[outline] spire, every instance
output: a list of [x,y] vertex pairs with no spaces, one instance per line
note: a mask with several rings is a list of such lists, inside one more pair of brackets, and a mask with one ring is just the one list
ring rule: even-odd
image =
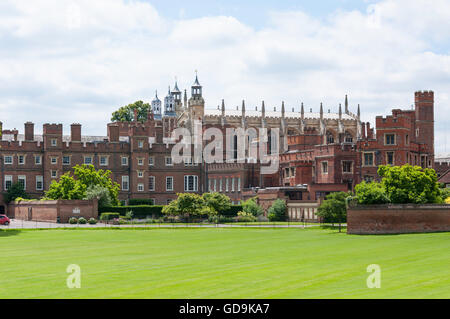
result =
[[304,119],[304,105],[302,101],[301,106],[301,118]]
[[360,104],[358,104],[357,114],[357,118],[360,119]]
[[320,119],[323,119],[323,105],[321,101],[320,106]]
[[342,117],[342,107],[340,103],[339,105],[339,118],[341,121]]
[[345,112],[347,115],[349,111],[348,108],[348,97],[349,96],[345,95]]
[[222,116],[225,116],[225,106],[224,99],[222,99],[222,103],[221,108]]
[[181,92],[178,87],[177,82],[177,80],[175,80],[175,85],[173,90],[172,93],[181,93]]
[[242,103],[242,115],[245,116],[245,100],[243,100]]
[[282,105],[281,109],[282,117],[284,117],[285,111],[285,106],[284,101],[282,101]]
[[265,115],[265,104],[263,100],[262,102],[262,116],[264,119]]

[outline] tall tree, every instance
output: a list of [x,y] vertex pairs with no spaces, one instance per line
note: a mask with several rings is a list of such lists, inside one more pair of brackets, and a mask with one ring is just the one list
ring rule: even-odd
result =
[[316,215],[322,217],[325,222],[338,223],[339,225],[339,232],[341,232],[341,224],[345,222],[347,213],[346,204],[346,200],[352,193],[339,192],[335,192],[328,195],[322,203],[318,209]]
[[137,110],[137,116],[138,121],[143,122],[147,121],[147,115],[151,108],[149,103],[145,103],[142,101],[137,101],[133,103],[119,108],[119,109],[112,113],[111,121],[116,122],[129,122],[134,120],[134,110]]

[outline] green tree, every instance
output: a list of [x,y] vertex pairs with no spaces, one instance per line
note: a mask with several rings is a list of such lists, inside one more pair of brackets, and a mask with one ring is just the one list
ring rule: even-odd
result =
[[206,205],[210,208],[215,211],[216,214],[229,210],[231,206],[231,200],[227,195],[215,192],[213,193],[204,193],[202,197]]
[[412,166],[408,164],[402,166],[380,166],[378,170],[378,174],[382,179],[381,183],[391,203],[401,204],[410,203],[418,204],[435,203],[442,203],[443,201],[437,180],[436,172],[432,169],[426,168],[424,169],[418,166]]
[[106,187],[99,185],[92,185],[87,188],[86,193],[86,194],[83,199],[88,200],[90,200],[96,198],[98,201],[98,206],[101,207],[107,207],[112,205],[109,191]]
[[179,197],[168,205],[167,205],[162,209],[163,214],[174,216],[181,216],[185,217],[207,215],[211,215],[215,214],[215,211],[208,207],[205,202],[202,196],[192,193],[180,193],[176,195]]
[[286,219],[286,214],[287,208],[285,200],[277,199],[268,210],[268,217],[270,221],[285,221]]
[[99,169],[100,170],[95,170],[95,167],[92,165],[77,165],[73,167],[74,175],[82,184],[86,185],[86,189],[93,186],[98,185],[107,189],[108,190],[112,205],[118,205],[119,203],[118,197],[120,186],[118,183],[112,181],[110,177],[112,171]]
[[15,183],[11,185],[11,186],[4,195],[4,199],[5,203],[9,203],[13,201],[17,198],[21,198],[28,199],[29,197],[27,193],[25,191],[22,184],[18,183]]
[[94,187],[105,188],[108,193],[110,201],[112,205],[118,205],[119,184],[112,181],[110,177],[112,171],[96,170],[93,165],[76,165],[73,169],[73,177],[69,172],[61,176],[58,182],[53,181],[49,189],[45,194],[45,198],[52,199],[82,199],[86,198],[88,188],[93,192]]
[[335,192],[326,196],[325,200],[322,203],[319,207],[316,215],[322,217],[325,222],[338,223],[339,225],[339,232],[341,232],[341,224],[346,222],[347,209],[346,208],[346,199],[351,196],[351,193],[339,192]]
[[116,122],[130,122],[134,120],[134,110],[137,110],[138,121],[143,122],[147,121],[147,115],[150,109],[150,104],[146,103],[142,101],[137,101],[133,103],[122,107],[121,107],[116,111],[112,113],[111,121]]
[[256,217],[263,215],[264,211],[257,203],[256,200],[256,198],[251,198],[247,200],[242,202],[243,211],[246,213],[249,213]]
[[382,184],[377,182],[366,183],[365,180],[361,183],[355,186],[355,192],[358,204],[369,205],[382,204],[389,203],[389,199],[386,194],[385,190]]

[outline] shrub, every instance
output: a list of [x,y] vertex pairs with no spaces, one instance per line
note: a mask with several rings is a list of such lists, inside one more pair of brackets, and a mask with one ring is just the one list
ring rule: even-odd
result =
[[103,207],[99,207],[99,213],[110,212],[115,212],[122,216],[126,216],[127,212],[131,210],[133,211],[133,218],[141,218],[143,219],[149,217],[155,218],[163,216],[162,211],[164,206],[160,205],[140,205],[138,206],[117,206]]
[[285,200],[277,199],[268,210],[268,217],[270,221],[285,221],[286,219],[286,214],[287,208]]
[[69,224],[77,224],[78,222],[77,218],[73,217],[72,216],[69,220]]
[[384,187],[380,183],[376,182],[366,183],[364,180],[361,184],[356,185],[355,190],[356,195],[358,204],[366,205],[370,205],[381,204],[389,203],[389,199],[386,194]]
[[88,221],[88,223],[92,225],[97,224],[97,220],[94,218],[90,218]]
[[131,218],[132,220],[134,215],[132,210],[129,211],[128,210],[125,216],[126,218],[131,220]]
[[256,200],[256,198],[251,198],[242,203],[243,211],[247,213],[251,214],[256,217],[262,215],[263,215],[264,211],[257,203]]
[[105,221],[107,221],[115,219],[120,217],[120,215],[119,213],[107,212],[106,213],[102,213],[100,216],[100,220]]
[[87,221],[84,217],[80,217],[78,220],[78,224],[86,224],[87,222]]
[[321,204],[317,211],[316,215],[321,217],[323,220],[323,222],[330,223],[339,223],[339,231],[341,231],[341,224],[346,222],[347,213],[346,202],[348,198],[352,195],[351,193],[339,192],[335,192],[326,196],[326,198]]
[[243,206],[241,205],[231,205],[229,208],[229,209],[221,211],[219,214],[220,215],[228,217],[236,217],[238,213],[238,212],[243,211]]
[[20,183],[15,183],[11,185],[11,186],[7,191],[7,192],[3,194],[3,198],[5,202],[7,204],[17,199],[25,199],[29,198],[28,194],[25,191]]
[[257,219],[253,214],[249,213],[242,211],[244,212],[238,212],[238,217],[237,215],[236,221],[241,222],[256,222],[257,220]]
[[445,201],[446,204],[450,204],[450,197],[448,197]]

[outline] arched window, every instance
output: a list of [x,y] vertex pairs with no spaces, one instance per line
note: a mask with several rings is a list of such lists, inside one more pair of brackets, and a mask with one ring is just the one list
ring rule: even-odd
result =
[[353,136],[347,131],[346,130],[345,135],[344,142],[347,143],[353,143]]

